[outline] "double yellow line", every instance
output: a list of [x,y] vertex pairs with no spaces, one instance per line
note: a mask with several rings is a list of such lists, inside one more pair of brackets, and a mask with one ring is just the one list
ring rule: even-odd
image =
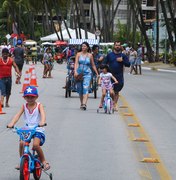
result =
[[156,150],[151,140],[147,134],[144,128],[141,124],[138,118],[124,97],[121,94],[119,101],[119,113],[120,115],[127,125],[127,127],[129,135],[130,140],[133,141],[134,149],[135,147],[135,152],[140,164],[139,165],[140,169],[139,172],[140,176],[146,179],[155,179],[170,180],[172,179],[169,173]]

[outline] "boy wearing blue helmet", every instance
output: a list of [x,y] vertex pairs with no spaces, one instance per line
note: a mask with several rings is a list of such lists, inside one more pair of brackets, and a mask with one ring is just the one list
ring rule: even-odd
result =
[[[45,130],[43,127],[46,122],[46,117],[44,109],[42,104],[36,101],[38,97],[38,92],[36,87],[32,86],[27,86],[24,92],[24,94],[23,96],[26,101],[26,102],[22,107],[18,113],[14,116],[12,120],[8,125],[9,128],[11,128],[17,123],[23,113],[23,118],[25,122],[26,125],[31,128],[36,126],[38,125],[42,126],[36,129],[36,132],[33,139],[33,147],[36,151],[38,154],[40,159],[44,166],[44,170],[46,170],[50,169],[50,165],[49,164],[45,159],[43,151],[41,147],[44,144],[45,140],[45,136],[44,132]],[[22,156],[23,152],[23,148],[24,142],[22,141],[20,141],[19,151],[20,157]],[[16,167],[16,169],[19,169],[19,167]]]

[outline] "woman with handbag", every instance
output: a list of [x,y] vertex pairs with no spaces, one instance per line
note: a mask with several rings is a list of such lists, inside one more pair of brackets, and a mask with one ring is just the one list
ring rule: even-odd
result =
[[74,75],[75,79],[77,82],[77,92],[79,93],[80,101],[81,104],[80,109],[85,110],[86,110],[87,106],[88,95],[89,93],[89,88],[91,80],[92,73],[91,68],[92,66],[92,68],[95,72],[98,78],[98,72],[94,63],[93,57],[91,53],[89,52],[90,48],[88,43],[87,42],[83,42],[81,45],[81,51],[76,54],[75,62]]

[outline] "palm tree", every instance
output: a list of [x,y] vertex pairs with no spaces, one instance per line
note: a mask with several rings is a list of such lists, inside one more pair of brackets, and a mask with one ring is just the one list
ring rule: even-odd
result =
[[166,27],[168,34],[169,44],[170,42],[172,52],[176,51],[175,50],[175,47],[173,39],[172,31],[170,23],[168,19],[167,14],[165,3],[163,0],[160,0],[161,7],[165,22],[166,26]]
[[141,32],[143,37],[144,37],[145,44],[147,49],[147,53],[146,54],[148,58],[149,63],[150,62],[153,62],[154,59],[153,54],[153,50],[152,50],[150,42],[146,33],[145,24],[143,18],[141,3],[139,0],[131,0],[130,3],[130,5],[136,17],[136,21],[139,28]]

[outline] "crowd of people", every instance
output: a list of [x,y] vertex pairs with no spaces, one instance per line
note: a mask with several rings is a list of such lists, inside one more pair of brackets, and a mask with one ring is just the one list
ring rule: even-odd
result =
[[[142,74],[141,65],[143,58],[143,46],[139,43],[137,44],[138,46],[136,50],[132,47],[124,46],[119,42],[114,42],[114,46],[111,51],[106,54],[100,53],[98,45],[94,45],[90,48],[89,44],[87,42],[83,42],[79,48],[79,50],[77,46],[72,46],[66,47],[63,52],[63,48],[57,47],[45,46],[39,50],[43,52],[42,56],[38,60],[36,53],[29,53],[29,47],[24,47],[21,40],[18,40],[16,46],[7,45],[3,44],[1,47],[2,58],[0,59],[1,69],[5,69],[6,65],[5,62],[11,63],[11,67],[13,66],[16,72],[16,84],[20,84],[22,80],[20,80],[24,63],[29,64],[29,57],[34,57],[31,63],[36,64],[39,60],[43,65],[43,78],[52,78],[51,73],[54,65],[54,61],[60,63],[64,59],[68,64],[70,60],[74,60],[74,75],[75,79],[80,73],[84,76],[82,78],[83,80],[76,83],[76,90],[79,94],[80,100],[80,108],[86,110],[90,84],[91,84],[91,79],[94,75],[98,79],[101,72],[107,69],[107,68],[102,69],[102,64],[108,65],[108,73],[107,74],[111,73],[112,82],[115,81],[119,82],[113,85],[113,93],[111,93],[114,101],[114,109],[117,110],[117,103],[120,92],[124,85],[124,76],[123,78],[124,67],[130,67],[129,74]],[[2,81],[7,75],[0,71],[0,85],[2,97],[2,106],[4,106],[4,97],[7,96],[6,105],[8,108],[10,103],[8,103],[11,92],[11,83],[5,85]],[[11,69],[10,67],[8,70],[8,77],[12,77],[10,73]],[[38,49],[33,46],[32,47],[34,52]],[[104,91],[102,91],[102,97],[104,97]],[[102,99],[99,106],[102,107]],[[6,54],[8,54],[8,59]]]
[[141,76],[142,72],[141,65],[143,61],[144,57],[144,48],[141,43],[138,43],[137,46],[136,50],[134,47],[124,47],[123,53],[127,55],[129,59],[131,65],[130,66],[130,70],[129,74],[136,74],[134,75],[140,74]]
[[[43,74],[42,78],[52,78],[51,72],[52,72],[54,60],[59,61],[64,57],[66,60],[67,64],[71,61],[72,61],[74,76],[76,84],[76,91],[79,95],[80,105],[80,109],[85,111],[87,109],[87,105],[89,94],[89,89],[91,84],[91,80],[93,76],[97,76],[97,84],[101,85],[102,93],[100,101],[99,108],[103,108],[103,101],[108,88],[113,101],[113,106],[115,111],[118,111],[117,104],[119,97],[119,93],[124,86],[124,67],[130,67],[130,74],[134,73],[135,74],[142,74],[141,69],[142,53],[143,55],[141,44],[138,44],[138,48],[136,51],[133,47],[124,48],[119,41],[115,41],[113,48],[107,55],[99,53],[99,45],[93,45],[91,49],[89,45],[86,41],[82,43],[79,50],[74,46],[66,48],[65,55],[63,55],[61,50],[58,47],[56,47],[53,54],[53,48],[47,46],[43,51],[43,55],[41,59],[37,60],[35,52],[33,55],[36,59],[32,63],[36,64],[38,60],[43,64]],[[29,54],[29,48],[25,49],[23,46],[22,41],[18,40],[16,47],[5,46],[1,46],[0,69],[0,89],[1,101],[0,105],[3,106],[10,107],[9,103],[9,99],[11,94],[12,84],[12,67],[14,67],[16,74],[16,84],[21,84],[21,79],[22,71],[25,60]],[[38,96],[38,92],[36,87],[30,86],[25,89],[23,98],[27,101],[26,102],[8,125],[9,128],[13,127],[18,121],[22,114],[25,114],[25,123],[31,125],[36,124],[44,125],[46,121],[45,116],[45,112],[42,104],[36,102]],[[44,129],[39,127],[39,131],[37,131],[34,138],[33,145],[38,153],[46,171],[50,168],[49,164],[45,159],[44,154],[40,146],[44,143],[45,140]],[[21,157],[23,149],[24,142],[20,142],[20,146],[19,153]],[[30,119],[31,111],[34,115],[32,119]],[[29,64],[27,59],[25,64]],[[69,73],[69,66],[67,65],[68,71]],[[77,80],[80,75],[81,79]],[[19,165],[16,167],[19,168]]]

